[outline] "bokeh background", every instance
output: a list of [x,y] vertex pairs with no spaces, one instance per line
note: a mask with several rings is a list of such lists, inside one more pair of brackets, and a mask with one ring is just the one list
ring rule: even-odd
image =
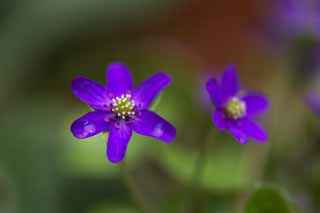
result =
[[[175,79],[153,106],[154,110],[174,124],[177,129],[177,138],[171,145],[135,134],[129,145],[126,158],[128,171],[148,206],[155,212],[209,212],[228,213],[247,212],[251,213],[320,212],[320,118],[306,102],[306,94],[312,91],[319,95],[319,50],[320,8],[317,0],[241,0],[237,1],[229,0],[89,0],[5,0],[0,2],[0,166],[0,213],[70,213],[141,212],[127,186],[119,165],[109,163],[105,157],[106,135],[99,135],[90,139],[76,140],[69,131],[71,122],[87,111],[88,107],[72,95],[69,82],[75,75],[83,75],[104,83],[106,65],[114,61],[122,61],[130,67],[136,84],[157,71],[166,71]],[[245,89],[261,91],[271,99],[271,108],[260,120],[270,135],[267,144],[258,144],[251,141],[246,145],[240,145],[224,132],[218,132],[211,123],[211,107],[204,90],[204,83],[208,76],[219,76],[228,64],[236,64],[241,81]],[[206,155],[200,163],[199,177],[194,181],[194,172],[199,152],[202,143],[206,143]]]

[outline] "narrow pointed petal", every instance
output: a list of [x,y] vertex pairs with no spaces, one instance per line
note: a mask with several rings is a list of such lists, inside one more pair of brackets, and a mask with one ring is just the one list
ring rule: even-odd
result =
[[124,159],[127,147],[128,144],[132,134],[132,130],[129,126],[124,123],[126,122],[122,122],[118,124],[120,125],[111,125],[110,130],[107,147],[107,159],[113,163],[117,163],[123,160]]
[[241,99],[245,102],[246,108],[246,115],[249,116],[253,116],[258,115],[264,112],[268,109],[269,105],[269,102],[265,96],[257,94],[250,94],[245,96]]
[[132,90],[133,86],[132,78],[130,72],[128,68],[125,64],[119,63],[111,63],[107,68],[107,83],[108,93],[114,96],[118,96],[129,92]]
[[81,139],[87,138],[95,135],[101,132],[106,131],[108,130],[109,126],[108,120],[112,114],[103,112],[94,111],[92,112],[86,113],[86,114],[73,122],[71,126],[71,132],[73,133],[74,137]]
[[222,130],[222,131],[226,129],[227,127],[227,121],[224,116],[223,112],[220,110],[218,109],[214,111],[212,115],[212,120],[215,126],[218,130]]
[[225,70],[221,79],[221,96],[225,99],[227,99],[236,95],[239,90],[239,82],[237,74],[237,71],[234,65],[229,65]]
[[246,144],[247,142],[247,135],[240,129],[236,127],[231,127],[229,130],[231,134],[237,141],[238,142],[242,144]]
[[138,103],[136,104],[140,104],[142,109],[144,109],[148,108],[154,99],[165,87],[169,85],[171,81],[171,77],[165,73],[163,72],[159,72],[161,73],[156,73],[156,74],[143,81],[140,85],[134,92],[134,100]]
[[82,101],[90,105],[94,108],[96,109],[105,110],[107,109],[107,105],[110,103],[110,99],[107,97],[105,88],[100,84],[94,81],[84,77],[77,77],[73,79],[71,84],[71,88],[75,96],[79,98]]
[[216,79],[215,78],[211,78],[207,81],[206,86],[206,88],[210,96],[211,100],[216,106],[221,107],[222,107],[224,103],[222,99],[221,100],[220,92],[220,88]]
[[138,116],[136,120],[132,123],[132,127],[135,132],[139,134],[156,138],[161,140],[165,142],[171,142],[175,139],[176,135],[176,130],[174,126],[172,125],[167,121],[155,113],[147,110],[143,110],[145,111],[141,111],[141,115]]
[[267,135],[267,134],[263,128],[257,123],[247,118],[245,118],[241,120],[239,125],[243,132],[249,137],[258,142],[262,142],[260,143],[266,142],[268,138]]

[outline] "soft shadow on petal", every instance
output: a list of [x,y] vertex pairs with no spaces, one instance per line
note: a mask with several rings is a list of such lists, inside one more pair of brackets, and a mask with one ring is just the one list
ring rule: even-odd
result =
[[269,101],[268,100],[265,96],[257,94],[250,94],[245,96],[241,99],[245,102],[246,106],[246,115],[249,116],[253,116],[258,115],[264,112],[268,109],[269,105]]
[[142,82],[134,92],[134,100],[139,104],[140,104],[142,109],[144,109],[148,108],[154,99],[165,87],[169,85],[171,81],[171,77],[165,73],[164,72],[160,72],[148,78]]
[[125,64],[119,63],[113,63],[109,65],[108,65],[107,69],[106,78],[108,93],[114,95],[112,96],[117,96],[130,92],[133,88],[133,83],[132,78],[130,72],[128,68]]
[[240,127],[243,132],[249,137],[258,142],[262,142],[260,143],[266,142],[268,138],[267,134],[263,128],[257,123],[247,118],[245,118],[240,121]]
[[218,109],[216,110],[212,113],[212,120],[215,126],[218,130],[225,130],[227,127],[227,121],[224,116],[223,111],[222,111]]
[[224,104],[222,98],[221,100],[220,92],[220,88],[216,79],[215,78],[211,78],[207,81],[206,86],[206,88],[209,94],[212,101],[216,106],[220,107]]
[[95,108],[96,109],[105,110],[107,109],[107,105],[110,103],[110,99],[107,97],[105,88],[100,84],[96,82],[85,77],[77,77],[73,79],[71,84],[71,88],[75,96],[77,96],[79,99]]
[[107,113],[103,112],[93,111],[94,112],[89,112],[73,122],[71,126],[71,131],[76,138],[82,139],[90,137],[104,131],[107,131],[109,127],[109,123],[107,122],[110,117],[112,114]]
[[174,140],[176,136],[176,130],[174,126],[172,125],[167,121],[155,113],[147,110],[143,110],[145,111],[141,111],[141,115],[137,117],[137,119],[132,123],[132,127],[135,132],[142,135],[149,136],[159,139],[165,142],[170,142]]
[[123,160],[124,159],[127,147],[128,144],[132,134],[132,129],[124,122],[120,122],[119,124],[115,125],[116,124],[111,125],[108,139],[107,150],[107,159],[113,163],[117,163]]
[[221,95],[223,99],[227,99],[236,95],[239,90],[239,81],[238,79],[236,67],[232,65],[229,65],[225,70],[222,76],[221,81]]

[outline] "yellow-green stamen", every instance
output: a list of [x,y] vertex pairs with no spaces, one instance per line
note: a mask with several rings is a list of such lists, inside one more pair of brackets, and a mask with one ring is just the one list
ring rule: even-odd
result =
[[135,104],[134,100],[131,100],[131,94],[123,94],[120,96],[116,97],[112,99],[112,112],[114,112],[115,113],[117,117],[124,119],[125,119],[132,115],[135,115],[135,111],[134,110]]
[[230,99],[225,106],[225,110],[227,117],[234,119],[238,119],[244,116],[246,112],[246,107],[245,103],[238,98],[236,97],[234,97]]

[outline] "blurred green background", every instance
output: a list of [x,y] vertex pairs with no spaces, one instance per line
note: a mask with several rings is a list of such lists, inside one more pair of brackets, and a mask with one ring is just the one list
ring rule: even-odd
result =
[[[171,145],[135,134],[128,147],[126,158],[129,171],[147,203],[156,212],[196,212],[239,213],[296,212],[317,213],[320,208],[320,147],[319,120],[303,102],[304,92],[318,84],[316,79],[302,81],[300,76],[303,70],[291,69],[292,55],[296,49],[285,50],[271,43],[263,24],[268,17],[269,1],[243,0],[239,1],[183,0],[70,0],[66,1],[58,0],[6,0],[0,2],[0,134],[1,138],[0,159],[0,213],[67,213],[142,212],[136,205],[125,183],[119,166],[108,162],[105,155],[106,134],[83,140],[76,140],[70,132],[70,124],[89,109],[74,96],[70,89],[70,80],[77,75],[83,75],[104,83],[106,65],[114,61],[122,61],[130,67],[136,84],[157,71],[166,71],[175,79],[154,106],[154,110],[174,124],[177,129],[177,138]],[[211,108],[203,91],[203,86],[207,76],[220,76],[226,64],[237,64],[241,81],[249,90],[257,90],[267,94],[272,103],[269,112],[260,119],[270,136],[267,144],[258,144],[251,141],[246,145],[240,145],[226,133],[218,132],[211,123]],[[203,176],[194,182],[192,176],[199,149],[204,140],[207,144],[203,167]]]

